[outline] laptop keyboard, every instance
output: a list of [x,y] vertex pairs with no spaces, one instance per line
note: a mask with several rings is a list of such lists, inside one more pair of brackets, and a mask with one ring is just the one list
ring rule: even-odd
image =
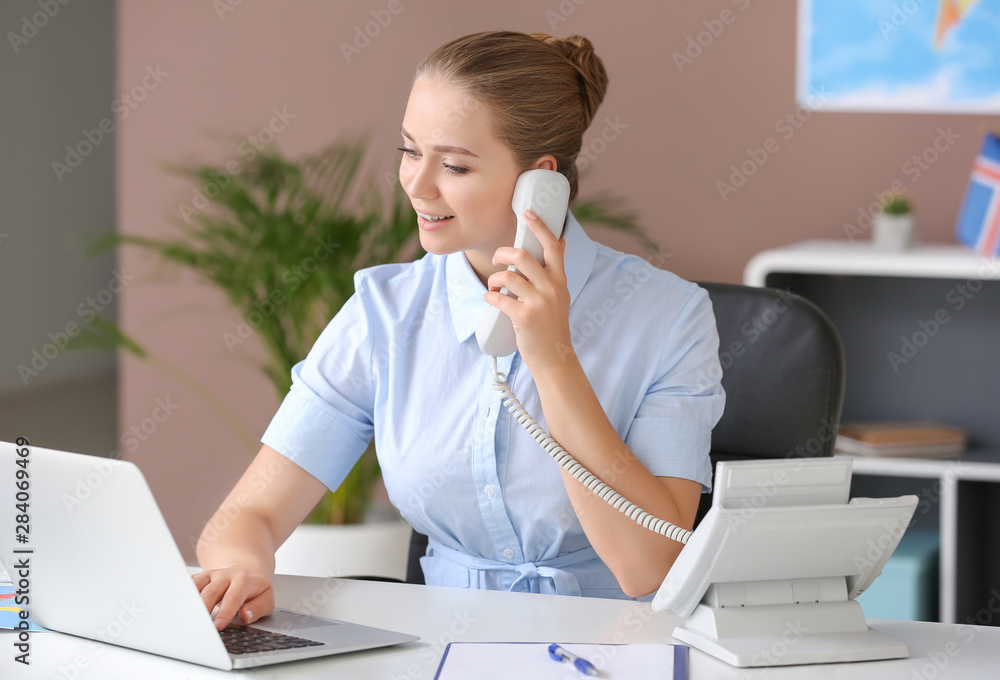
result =
[[321,645],[321,642],[299,637],[277,633],[242,625],[230,625],[223,629],[220,635],[228,652],[233,655],[247,654],[256,652],[297,648]]

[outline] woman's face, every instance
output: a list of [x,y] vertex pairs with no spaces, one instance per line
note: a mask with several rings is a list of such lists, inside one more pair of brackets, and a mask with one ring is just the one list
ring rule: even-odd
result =
[[[514,184],[520,173],[512,152],[492,135],[487,122],[487,112],[482,104],[458,92],[436,77],[426,77],[416,82],[411,91],[402,126],[403,150],[399,172],[400,182],[417,213],[421,246],[428,252],[441,255],[463,250],[483,282],[489,274],[504,268],[492,265],[492,257],[497,247],[513,245],[516,220],[511,207]],[[554,157],[544,155],[533,167],[555,168]],[[444,217],[448,219],[433,221],[424,216]]]

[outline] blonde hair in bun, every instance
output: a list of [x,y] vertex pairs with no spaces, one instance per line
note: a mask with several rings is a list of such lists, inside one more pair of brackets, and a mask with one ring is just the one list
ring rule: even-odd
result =
[[588,128],[607,92],[609,80],[602,61],[597,56],[590,40],[583,36],[575,34],[564,38],[557,37],[542,33],[530,33],[531,36],[557,50],[571,63],[576,67],[579,73],[579,84]]
[[608,88],[607,73],[591,42],[580,34],[562,38],[542,33],[527,34],[509,31],[487,31],[465,36],[445,44],[426,58],[417,68],[414,81],[431,76],[438,76],[460,92],[485,105],[494,136],[511,150],[519,167],[527,170],[541,155],[550,154],[555,157],[559,171],[569,179],[572,201],[578,190],[577,156],[581,148],[583,135],[593,120]]

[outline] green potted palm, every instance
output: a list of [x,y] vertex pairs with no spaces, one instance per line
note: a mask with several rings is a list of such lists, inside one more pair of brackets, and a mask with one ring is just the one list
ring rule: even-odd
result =
[[[277,151],[263,151],[236,173],[227,170],[228,165],[167,166],[171,172],[184,176],[203,189],[200,203],[182,208],[178,238],[161,240],[120,233],[108,234],[90,248],[91,255],[122,246],[135,246],[151,251],[163,260],[184,265],[226,294],[229,303],[241,313],[247,333],[238,331],[223,339],[230,343],[242,343],[251,329],[267,355],[261,369],[269,379],[280,402],[291,386],[290,369],[306,354],[326,325],[353,292],[353,275],[357,269],[424,254],[418,243],[416,216],[397,180],[387,200],[384,182],[362,178],[360,171],[368,143],[361,141],[338,141],[301,160],[289,159]],[[358,524],[364,521],[381,476],[372,445],[337,491],[328,492],[308,517],[306,525]],[[634,233],[648,246],[632,215],[618,210],[615,199],[601,198],[576,202],[572,209],[580,221]],[[157,363],[136,343],[111,324],[98,319],[78,337],[77,346],[114,347]],[[174,368],[169,372],[193,387],[226,418],[225,407],[205,389]],[[315,262],[317,247],[324,251],[322,266],[302,267],[311,257]]]

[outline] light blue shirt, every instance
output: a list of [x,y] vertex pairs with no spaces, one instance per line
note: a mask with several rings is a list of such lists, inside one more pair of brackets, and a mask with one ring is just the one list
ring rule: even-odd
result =
[[[292,386],[261,440],[335,490],[373,437],[389,498],[413,528],[429,536],[428,554],[421,560],[427,584],[619,598],[626,598],[613,575],[594,552],[572,508],[557,465],[503,407],[492,385],[491,358],[481,353],[474,335],[487,292],[462,252],[443,255],[428,254],[415,262],[374,266],[355,273],[355,291],[321,335],[305,359],[292,368]],[[565,267],[571,300],[569,319],[575,352],[612,425],[631,451],[653,474],[697,480],[707,491],[711,486],[710,433],[723,411],[725,396],[719,381],[718,337],[710,299],[704,290],[633,255],[624,254],[590,240],[571,212],[567,217]],[[507,374],[512,391],[542,426],[546,424],[532,376],[517,353],[498,359],[498,370]]]

